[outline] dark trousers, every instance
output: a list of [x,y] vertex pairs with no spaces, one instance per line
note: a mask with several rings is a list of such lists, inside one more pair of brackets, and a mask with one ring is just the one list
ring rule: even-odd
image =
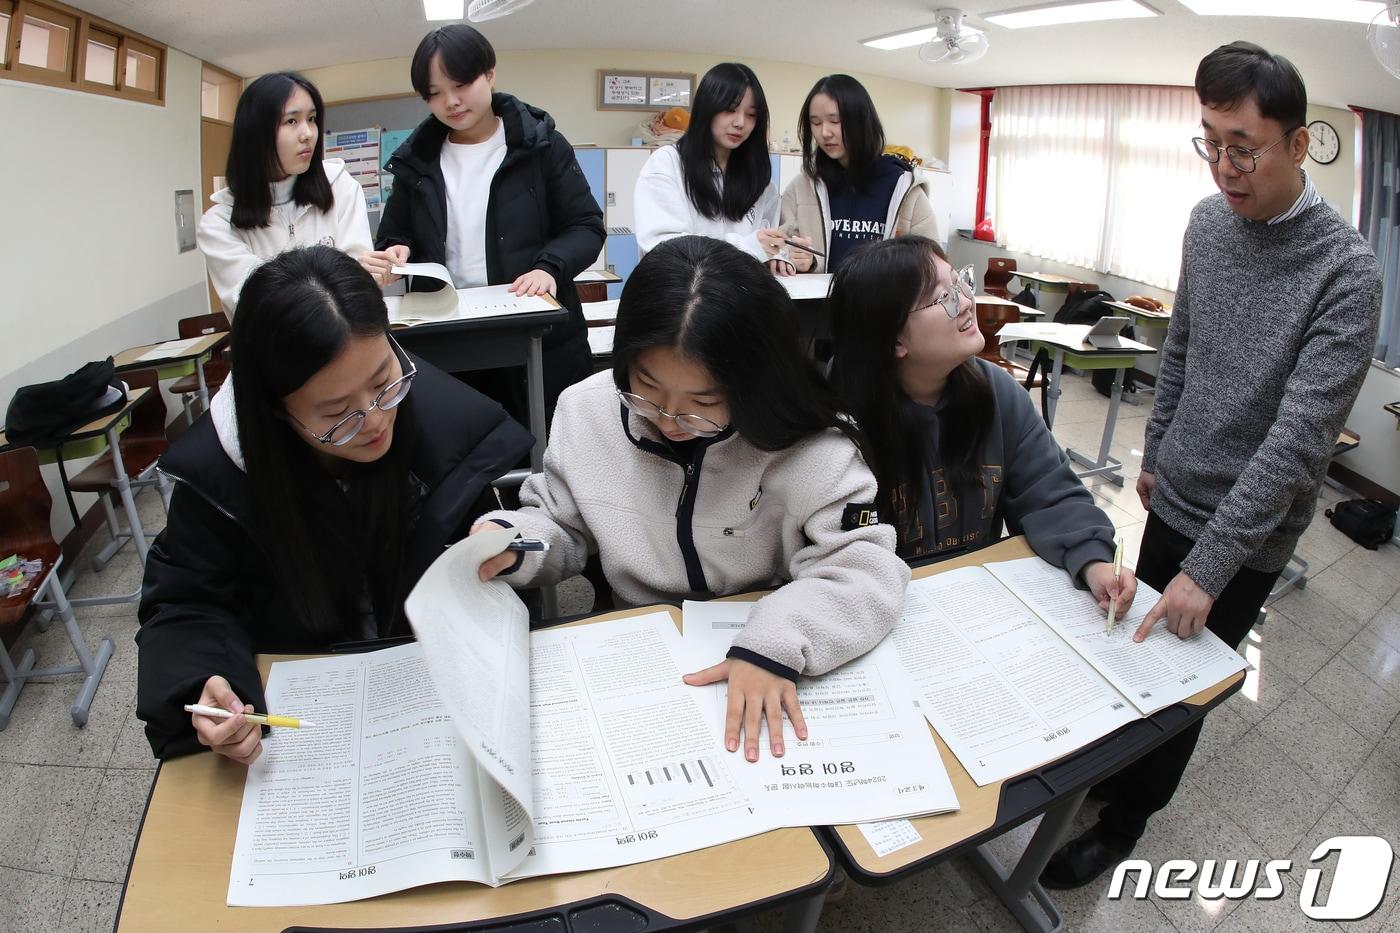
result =
[[[569,386],[588,377],[592,372],[592,359],[585,333],[581,331],[556,344],[544,346],[542,354],[546,422],[551,421],[559,394]],[[524,426],[530,427],[525,366],[514,366],[496,369],[480,370],[456,374],[459,379],[501,404],[510,416]],[[528,456],[523,462],[528,464]]]
[[[1096,787],[1095,794],[1109,801],[1099,815],[1099,829],[1119,844],[1128,848],[1144,834],[1149,817],[1171,801],[1199,738],[1204,720],[1199,720]],[[1216,600],[1207,618],[1207,628],[1235,649],[1252,628],[1261,609],[1281,571],[1268,573],[1241,567]],[[1170,528],[1153,513],[1149,513],[1136,572],[1138,578],[1162,592],[1177,574],[1195,542]]]

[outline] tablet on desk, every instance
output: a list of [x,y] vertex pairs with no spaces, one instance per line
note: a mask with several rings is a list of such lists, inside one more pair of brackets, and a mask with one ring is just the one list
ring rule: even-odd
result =
[[1130,346],[1121,335],[1122,329],[1130,323],[1130,317],[1104,317],[1091,326],[1085,337],[1085,342],[1091,345],[1096,349],[1122,349]]

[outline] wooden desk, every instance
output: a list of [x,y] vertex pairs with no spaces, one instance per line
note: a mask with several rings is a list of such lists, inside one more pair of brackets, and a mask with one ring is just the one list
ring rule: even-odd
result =
[[[202,930],[277,932],[294,926],[390,930],[449,924],[455,930],[488,926],[491,931],[656,930],[705,925],[710,921],[791,903],[789,930],[813,931],[833,868],[830,849],[811,829],[785,829],[678,856],[611,869],[522,880],[495,889],[467,882],[425,886],[352,903],[292,908],[236,908],[225,905],[246,769],[209,752],[162,762],[150,795],[131,863],[116,928],[118,933]],[[570,624],[587,624],[655,611],[652,607],[602,615]],[[287,658],[261,657],[258,664],[265,680],[272,661]],[[679,609],[668,607],[679,625]]]
[[[1060,914],[1038,883],[1039,874],[1066,834],[1089,788],[1176,734],[1240,688],[1246,675],[1242,672],[1146,719],[1139,720],[1059,760],[1007,780],[979,787],[936,732],[930,728],[959,800],[959,811],[911,820],[922,841],[879,858],[856,826],[825,828],[852,878],[869,885],[884,884],[928,868],[953,855],[966,854],[1024,929],[1043,932],[1059,928]],[[1015,537],[980,551],[916,569],[913,574],[918,579],[958,568],[1033,555],[1023,537]],[[982,844],[1043,813],[1044,818],[1015,867],[1007,873]],[[1050,918],[1048,925],[1036,909]]]
[[605,269],[590,269],[581,273],[574,278],[575,287],[581,303],[585,305],[596,302],[608,300],[607,289],[608,285],[623,282],[621,276]]
[[[118,410],[93,420],[73,430],[56,446],[37,449],[41,463],[52,463],[100,455],[106,449],[110,449],[113,459],[115,479],[113,484],[127,518],[129,531],[140,562],[144,566],[147,553],[147,544],[120,449],[120,435],[130,426],[132,410],[153,390],[146,387],[137,387],[129,391],[126,402]],[[93,605],[135,602],[141,597],[139,584],[135,592],[120,595],[77,598],[68,600],[73,607]],[[64,474],[64,490],[76,526],[81,522]],[[4,432],[0,430],[0,449],[9,445]]]
[[[204,365],[213,354],[222,348],[230,338],[229,332],[223,331],[202,336],[184,349],[163,353],[144,359],[140,358],[161,344],[147,344],[122,351],[114,356],[115,371],[119,373],[135,369],[155,369],[159,380],[175,379],[195,373],[198,379],[201,410],[207,410],[209,405],[209,393],[205,378]],[[168,344],[174,341],[161,341]]]

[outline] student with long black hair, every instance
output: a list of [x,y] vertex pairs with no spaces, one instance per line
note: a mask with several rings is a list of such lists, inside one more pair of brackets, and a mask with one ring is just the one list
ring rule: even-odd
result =
[[1131,570],[1123,569],[1121,585],[1113,576],[1114,527],[1076,475],[1023,388],[1000,368],[976,356],[984,342],[976,321],[971,267],[955,272],[937,243],[917,235],[868,245],[852,253],[834,278],[831,301],[833,324],[832,383],[867,436],[880,489],[880,516],[897,528],[899,553],[910,559],[954,549],[975,550],[997,542],[1004,524],[1012,534],[1024,534],[1035,553],[1068,573],[1078,586],[1089,588],[1105,610],[1114,593],[1125,611],[1137,588]]
[[691,233],[723,239],[762,261],[774,257],[782,245],[782,232],[778,229],[779,197],[772,175],[768,146],[769,113],[764,92],[754,72],[746,64],[724,63],[712,67],[701,80],[694,96],[690,127],[676,144],[660,148],[646,162],[635,186],[634,221],[638,245],[643,253],[672,238]]
[[549,543],[546,553],[505,552],[481,565],[483,579],[501,572],[517,588],[551,583],[579,573],[594,552],[617,599],[631,605],[776,588],[756,603],[726,660],[685,678],[694,685],[729,680],[728,749],[737,751],[742,727],[746,758],[757,761],[761,718],[767,717],[773,754],[783,754],[782,714],[785,709],[800,740],[806,737],[793,683],[799,675],[823,673],[870,650],[894,626],[910,571],[894,552],[894,530],[870,520],[877,487],[857,445],[858,432],[839,414],[835,395],[800,346],[795,307],[780,284],[755,260],[721,240],[690,235],[665,242],[642,259],[624,287],[617,316],[613,371],[596,374],[561,395],[543,469],[522,485],[520,510],[484,516]]
[[798,119],[804,170],[789,184],[781,198],[781,226],[794,240],[815,246],[824,257],[799,249],[788,249],[772,267],[777,274],[796,272],[835,272],[853,249],[863,243],[914,234],[936,239],[938,231],[926,184],[916,176],[912,165],[898,156],[884,153],[885,134],[873,102],[863,84],[846,74],[833,74],[820,79],[808,94]]
[[258,756],[262,731],[239,715],[225,721],[183,712],[183,704],[197,703],[238,712],[265,708],[255,654],[325,652],[333,643],[407,632],[402,607],[405,595],[444,546],[462,537],[490,500],[489,480],[508,471],[534,440],[494,402],[402,350],[390,335],[382,293],[368,272],[337,250],[318,246],[281,253],[248,277],[232,328],[234,390],[216,395],[209,417],[201,419],[166,452],[160,465],[176,482],[166,527],[150,549],[140,607],[138,712],[157,757],[181,755],[205,747],[247,764]]
[[[411,62],[410,80],[432,113],[394,153],[385,168],[396,177],[377,232],[377,244],[381,250],[406,249],[415,261],[444,263],[458,288],[509,284],[516,295],[530,296],[549,293],[571,312],[568,323],[554,326],[544,338],[544,388],[550,410],[562,389],[592,372],[586,327],[573,279],[598,257],[606,235],[602,214],[571,147],[549,114],[508,94],[493,92],[497,56],[488,40],[472,26],[459,23],[434,29],[420,42]],[[494,395],[508,395],[523,411],[523,375],[507,386],[497,382],[488,386]]]
[[[317,88],[303,76],[289,71],[261,75],[242,92],[237,105],[226,172],[227,186],[211,195],[212,205],[197,225],[196,242],[205,256],[208,272],[226,313],[233,315],[244,281],[260,265],[288,248],[317,244],[335,247],[360,260],[373,273],[388,273],[384,255],[373,253],[365,200],[359,184],[339,159],[325,160],[320,120],[325,108]],[[383,285],[395,279],[381,274],[377,278]]]

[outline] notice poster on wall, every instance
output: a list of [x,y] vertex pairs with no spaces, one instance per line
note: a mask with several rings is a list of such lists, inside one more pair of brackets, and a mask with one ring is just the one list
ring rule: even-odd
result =
[[347,169],[362,187],[368,210],[372,212],[380,210],[382,203],[380,176],[380,127],[370,128],[326,134],[324,150],[326,159],[343,159]]

